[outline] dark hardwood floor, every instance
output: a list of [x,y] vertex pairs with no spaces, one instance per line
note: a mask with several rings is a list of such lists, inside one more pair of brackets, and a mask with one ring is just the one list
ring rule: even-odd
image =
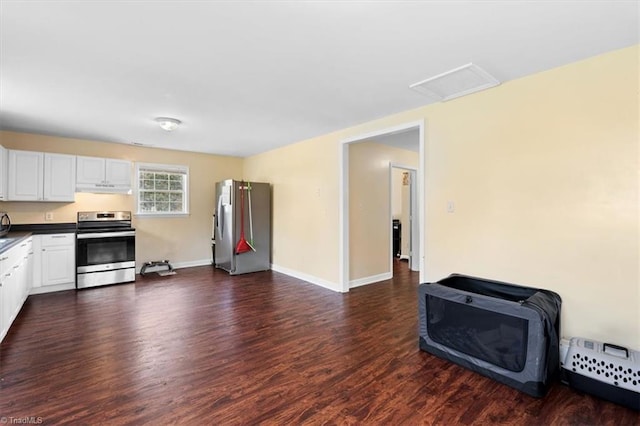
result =
[[342,295],[272,271],[233,277],[207,266],[180,270],[176,276],[162,277],[152,274],[132,284],[30,296],[0,349],[0,418],[40,417],[44,424],[321,424],[373,424],[396,425],[431,424],[490,424],[539,425],[543,424],[640,425],[640,415],[632,410],[588,396],[556,383],[545,398],[537,399],[418,350],[416,273],[409,273],[405,262],[397,262],[394,280],[356,288]]

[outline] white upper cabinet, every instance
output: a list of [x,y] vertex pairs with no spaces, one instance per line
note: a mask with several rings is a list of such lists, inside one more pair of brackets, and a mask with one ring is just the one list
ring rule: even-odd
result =
[[105,159],[105,175],[107,183],[119,186],[127,186],[130,190],[131,186],[131,170],[132,166],[130,161],[111,159]]
[[76,190],[80,192],[121,193],[127,193],[131,191],[131,170],[132,166],[130,161],[93,157],[77,156],[77,169]]
[[82,184],[92,185],[105,183],[105,159],[101,158],[77,156],[77,174],[76,183],[78,186]]
[[44,182],[43,201],[75,201],[76,160],[75,156],[67,155],[44,153]]
[[8,199],[12,201],[40,201],[63,202],[73,202],[75,191],[75,156],[69,155],[44,153],[30,151],[8,150]]
[[44,184],[43,177],[43,164],[44,154],[40,152],[9,150],[8,163],[8,199],[14,201],[42,201]]

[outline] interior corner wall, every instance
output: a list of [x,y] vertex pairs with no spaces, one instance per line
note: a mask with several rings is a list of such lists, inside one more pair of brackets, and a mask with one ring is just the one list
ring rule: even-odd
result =
[[390,163],[395,163],[416,166],[418,161],[418,153],[371,142],[349,143],[349,231],[350,281],[361,280],[390,273],[391,251],[391,229],[392,221],[390,215],[391,192],[389,174]]
[[275,269],[340,292],[338,260],[339,228],[339,216],[338,205],[339,193],[338,142],[339,138],[337,134],[330,134],[322,137],[301,142],[249,157],[244,159],[244,178],[251,181],[268,182],[272,184],[272,263]]
[[[185,217],[167,218],[133,217],[133,224],[136,229],[136,261],[138,268],[146,261],[168,259],[175,265],[205,264],[212,259],[211,244],[212,221],[215,193],[215,182],[228,178],[241,179],[243,159],[239,158],[153,148],[139,147],[130,145],[3,131],[0,135],[0,145],[13,149],[101,157],[162,164],[176,164],[189,166],[190,176],[190,214]],[[54,220],[48,223],[76,222],[77,211],[115,210],[136,211],[135,195],[76,193],[74,203],[20,202],[0,202],[0,210],[8,212],[13,223],[19,224],[32,223],[44,223],[45,212],[52,212]]]

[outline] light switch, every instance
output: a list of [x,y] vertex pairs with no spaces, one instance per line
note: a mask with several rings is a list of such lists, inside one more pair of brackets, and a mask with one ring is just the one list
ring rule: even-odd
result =
[[455,203],[452,201],[448,201],[447,204],[447,212],[450,213],[454,213],[455,211]]

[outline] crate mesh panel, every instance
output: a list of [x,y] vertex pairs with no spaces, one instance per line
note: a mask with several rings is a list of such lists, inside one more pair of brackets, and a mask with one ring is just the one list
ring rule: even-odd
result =
[[430,295],[426,295],[427,311],[427,331],[430,338],[437,343],[511,371],[519,372],[524,369],[526,362],[528,327],[528,320],[475,307],[471,305],[453,302]]

